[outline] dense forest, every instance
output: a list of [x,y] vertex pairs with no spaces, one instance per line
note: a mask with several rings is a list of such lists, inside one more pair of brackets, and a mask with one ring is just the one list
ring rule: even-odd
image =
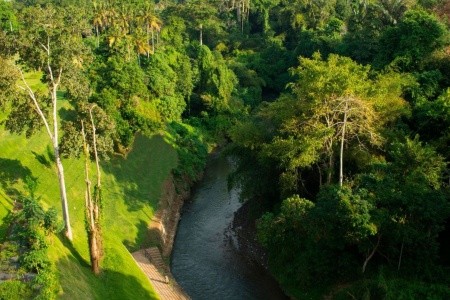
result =
[[[238,160],[238,167],[229,180],[231,185],[240,186],[242,201],[249,202],[258,231],[258,240],[268,253],[270,271],[288,295],[298,299],[322,298],[347,299],[450,299],[450,131],[450,1],[442,0],[190,0],[183,1],[105,0],[0,0],[0,101],[2,134],[20,134],[27,139],[45,131],[41,142],[47,144],[62,206],[56,209],[40,204],[33,177],[24,178],[26,195],[18,197],[22,209],[13,215],[18,230],[25,271],[44,274],[33,281],[32,292],[21,288],[21,294],[46,299],[56,298],[58,281],[47,253],[49,235],[62,230],[68,240],[76,239],[70,225],[85,222],[93,271],[99,273],[102,242],[101,234],[109,229],[100,227],[99,212],[105,187],[101,183],[99,162],[129,153],[137,136],[167,135],[178,155],[178,166],[172,171],[178,179],[190,183],[195,182],[205,165],[208,148],[219,146]],[[70,219],[62,161],[76,157],[86,161],[87,221]],[[90,162],[97,164],[95,184],[91,187],[88,170]],[[0,299],[8,292],[0,282]],[[30,73],[39,78],[30,83]]]

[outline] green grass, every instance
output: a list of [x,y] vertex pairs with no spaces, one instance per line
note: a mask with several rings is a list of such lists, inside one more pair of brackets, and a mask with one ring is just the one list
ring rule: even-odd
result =
[[[107,162],[102,162],[103,212],[103,225],[105,256],[102,266],[104,272],[98,277],[94,276],[89,269],[89,259],[86,235],[84,229],[84,177],[83,168],[84,164],[82,159],[67,159],[63,161],[65,174],[72,228],[74,233],[74,240],[72,245],[57,237],[53,237],[50,255],[57,267],[61,286],[60,299],[149,299],[157,297],[145,276],[137,267],[127,249],[135,250],[146,240],[147,226],[155,210],[161,191],[162,183],[177,164],[176,151],[160,137],[147,138],[138,135],[132,150],[125,159],[117,157]],[[56,173],[48,155],[49,138],[43,131],[27,140],[24,136],[11,135],[0,128],[0,240],[8,226],[3,222],[12,206],[13,200],[17,195],[25,193],[23,181],[26,176],[36,177],[39,183],[37,193],[45,207],[52,206],[61,209]],[[91,175],[95,169],[92,167]]]

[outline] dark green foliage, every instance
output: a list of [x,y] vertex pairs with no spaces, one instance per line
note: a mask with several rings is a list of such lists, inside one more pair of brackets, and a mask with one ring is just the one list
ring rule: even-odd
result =
[[168,137],[172,145],[176,148],[178,156],[178,167],[174,170],[174,174],[191,182],[194,182],[198,180],[206,164],[207,153],[208,155],[206,144],[200,131],[191,126],[181,123],[173,122],[169,124],[168,131]]
[[35,179],[29,178],[26,181],[30,196],[21,198],[19,202],[21,209],[14,211],[11,221],[11,235],[6,237],[7,241],[0,245],[2,252],[0,259],[2,270],[5,263],[14,256],[18,257],[19,267],[18,271],[14,268],[9,271],[21,279],[24,273],[28,273],[29,279],[9,281],[0,284],[0,299],[55,299],[58,288],[58,284],[53,263],[48,258],[49,236],[57,233],[62,230],[62,226],[57,217],[56,211],[53,207],[45,211],[34,194],[37,182]]
[[343,289],[336,292],[333,299],[339,300],[350,299],[382,299],[386,300],[409,299],[447,299],[450,295],[450,290],[446,285],[417,281],[419,280],[406,280],[399,278],[394,274],[384,274],[387,272],[381,267],[377,275],[372,278],[355,282],[352,286],[343,288]]
[[392,64],[402,70],[409,71],[418,68],[423,68],[422,62],[426,58],[430,56],[433,51],[439,48],[444,44],[445,28],[443,24],[434,16],[422,10],[410,10],[403,16],[398,25],[388,28],[383,34],[380,41],[381,48],[379,54],[376,59],[376,64],[381,67],[390,64]]
[[3,0],[1,1],[0,2],[0,29],[3,31],[12,31],[17,30],[17,19],[14,12],[12,2]]
[[442,158],[435,153],[434,149],[428,146],[423,146],[417,139],[413,140],[408,139],[403,143],[394,143],[389,153],[390,162],[386,164],[376,165],[372,172],[361,177],[361,186],[367,189],[376,209],[372,214],[383,237],[383,254],[389,260],[397,260],[397,268],[413,272],[420,270],[422,275],[426,278],[430,274],[437,257],[438,249],[437,236],[439,232],[443,230],[443,224],[450,214],[450,205],[447,191],[441,189],[442,175],[444,164]]
[[206,46],[200,46],[196,49],[197,57],[197,62],[199,74],[199,81],[194,90],[195,94],[191,101],[197,101],[191,105],[197,105],[198,112],[205,111],[215,114],[221,112],[229,111],[231,107],[232,98],[237,82],[236,76],[233,72],[227,65],[219,51],[212,51]]
[[[65,134],[59,147],[64,154],[78,156],[80,152],[80,124],[94,104],[100,154],[108,155],[113,150],[125,154],[139,131],[147,134],[162,133],[177,150],[180,164],[173,172],[178,178],[191,182],[197,180],[206,162],[207,143],[220,145],[233,141],[227,150],[240,162],[229,183],[241,186],[241,199],[251,199],[262,209],[270,210],[259,220],[259,236],[269,252],[271,270],[288,291],[296,291],[299,299],[329,293],[339,298],[405,299],[410,298],[447,298],[449,290],[437,282],[446,282],[436,265],[439,245],[437,239],[445,222],[450,222],[447,183],[450,134],[449,68],[447,29],[439,17],[448,13],[444,2],[432,0],[385,0],[281,1],[277,0],[233,1],[200,0],[179,2],[111,1],[22,0],[0,2],[0,50],[2,57],[21,58],[28,68],[47,72],[44,48],[39,43],[50,33],[50,43],[56,54],[50,62],[54,70],[64,64],[61,86],[65,99],[61,125]],[[19,223],[33,229],[20,231],[22,245],[32,250],[23,255],[24,266],[40,274],[33,283],[43,299],[52,298],[52,268],[46,256],[47,235],[59,229],[55,211],[42,209],[32,192],[30,199],[24,199]],[[32,134],[42,125],[16,85],[21,79],[10,60],[0,58],[0,105],[7,110],[5,126],[12,132]],[[51,111],[47,91],[42,89],[36,93],[45,115]],[[341,156],[345,167],[343,188],[334,186]],[[10,282],[11,289],[24,296],[30,291],[20,283]],[[36,26],[20,25],[51,22],[56,25],[45,31]],[[50,74],[43,74],[42,83],[49,83]],[[403,137],[421,135],[413,140]]]
[[278,215],[268,214],[264,215],[259,222],[258,230],[261,242],[268,247],[271,267],[278,278],[285,284],[292,287],[298,285],[304,288],[309,288],[316,284],[322,285],[327,284],[338,278],[343,280],[352,278],[359,270],[359,257],[357,253],[350,250],[369,237],[375,234],[377,230],[371,219],[370,212],[371,204],[364,199],[362,195],[353,194],[350,188],[329,187],[322,190],[317,197],[316,203],[300,198],[296,195],[283,201]]

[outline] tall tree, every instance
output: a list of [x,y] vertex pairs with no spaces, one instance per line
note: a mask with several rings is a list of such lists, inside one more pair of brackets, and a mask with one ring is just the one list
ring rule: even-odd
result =
[[[15,50],[19,58],[16,67],[20,77],[16,87],[23,92],[14,98],[10,113],[6,122],[6,128],[12,132],[19,133],[23,131],[30,135],[43,126],[50,139],[54,151],[55,163],[58,176],[61,202],[66,235],[68,239],[72,240],[72,232],[70,224],[68,203],[65,182],[64,170],[60,154],[59,138],[58,95],[63,85],[70,85],[74,77],[65,75],[83,69],[83,60],[87,52],[82,43],[82,34],[87,26],[77,9],[68,7],[64,8],[59,8],[49,5],[44,6],[28,7],[18,13],[19,22],[22,26],[18,32],[12,32],[9,37],[16,40]],[[44,73],[42,80],[45,84],[45,90],[34,90],[26,80],[24,70],[40,70]]]
[[[336,156],[339,156],[339,182],[342,186],[344,178],[345,149],[355,149],[366,152],[370,145],[378,145],[381,140],[379,130],[383,125],[399,116],[404,102],[400,97],[401,81],[398,76],[387,74],[374,79],[369,78],[369,68],[358,64],[347,58],[336,55],[330,55],[327,60],[322,60],[318,53],[311,59],[301,58],[299,67],[292,70],[298,79],[290,85],[292,92],[281,96],[278,100],[263,107],[258,113],[258,118],[263,120],[264,126],[270,130],[263,135],[258,131],[253,131],[252,138],[266,136],[257,147],[261,150],[259,156],[265,156],[277,162],[281,171],[280,183],[287,196],[298,189],[302,171],[308,168],[316,168],[320,182],[332,183]],[[245,131],[253,127],[244,124],[241,128]],[[241,133],[233,136],[240,140]],[[245,146],[248,141],[239,142]]]
[[96,166],[96,173],[97,181],[94,187],[94,193],[91,192],[91,183],[89,175],[90,151],[86,136],[84,123],[81,120],[82,128],[83,146],[85,158],[85,174],[86,192],[85,196],[86,216],[86,228],[88,236],[88,240],[91,264],[92,271],[96,274],[100,274],[100,263],[102,256],[102,242],[100,220],[101,211],[100,210],[102,198],[101,189],[101,174],[99,161],[99,157],[97,149],[96,128],[92,111],[95,106],[91,106],[89,110],[89,117],[91,122],[92,136],[92,145]]

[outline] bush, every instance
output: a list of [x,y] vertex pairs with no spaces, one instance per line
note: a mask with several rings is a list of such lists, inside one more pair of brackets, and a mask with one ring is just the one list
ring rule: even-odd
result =
[[188,179],[192,181],[196,181],[206,165],[207,153],[208,155],[207,147],[200,132],[193,127],[182,123],[172,122],[169,126],[168,130],[171,143],[176,148],[179,160],[178,165],[174,172],[175,176],[187,176]]
[[18,280],[14,280],[0,283],[0,300],[7,299],[43,299],[47,300],[55,299],[58,289],[58,283],[55,274],[55,267],[51,263],[48,256],[48,246],[47,235],[60,231],[63,228],[57,218],[56,210],[52,208],[45,211],[31,192],[31,196],[21,199],[22,209],[14,214],[12,219],[14,231],[12,235],[7,238],[12,240],[3,244],[0,259],[1,264],[7,264],[9,259],[13,256],[19,255],[20,268],[18,272],[14,267],[11,271],[16,273],[17,278],[21,278],[19,272],[31,272],[37,274],[30,282],[23,282]]
[[0,282],[0,300],[17,300],[30,299],[32,296],[32,291],[29,286],[29,285],[21,281],[17,280],[9,280],[11,281],[6,281]]

